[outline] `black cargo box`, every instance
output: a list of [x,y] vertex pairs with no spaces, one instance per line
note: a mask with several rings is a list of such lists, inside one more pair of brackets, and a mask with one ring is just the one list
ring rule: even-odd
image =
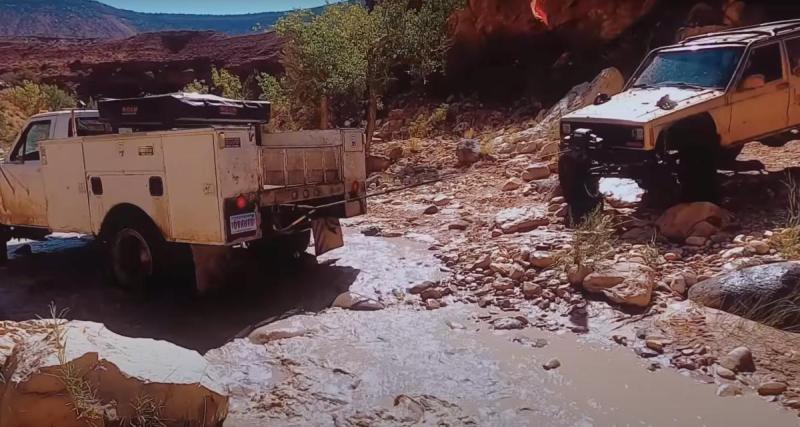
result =
[[190,93],[176,93],[137,98],[100,100],[98,104],[100,117],[110,123],[114,129],[129,128],[136,130],[165,130],[177,128],[191,128],[218,125],[267,124],[270,117],[270,103],[260,101],[233,100],[211,95],[205,95]]

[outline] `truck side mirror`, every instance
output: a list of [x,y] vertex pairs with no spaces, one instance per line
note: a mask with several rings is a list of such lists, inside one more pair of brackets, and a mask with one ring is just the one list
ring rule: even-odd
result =
[[762,74],[753,74],[745,77],[742,81],[740,85],[740,89],[744,91],[758,89],[764,87],[766,84],[766,77]]

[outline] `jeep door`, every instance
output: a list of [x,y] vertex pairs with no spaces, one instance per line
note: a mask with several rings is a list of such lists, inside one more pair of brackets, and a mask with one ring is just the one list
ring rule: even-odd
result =
[[796,126],[800,125],[800,36],[785,40],[785,46],[788,58],[789,74],[789,79],[791,84],[789,105],[788,110],[789,126]]
[[39,149],[39,142],[52,138],[54,130],[54,124],[51,118],[42,118],[30,122],[21,135],[10,156],[0,166],[0,197],[2,201],[3,208],[0,212],[0,221],[9,225],[41,227],[47,227],[47,216],[44,183],[41,171],[41,161]]
[[731,110],[730,139],[737,142],[746,142],[751,141],[759,137],[774,133],[788,127],[788,112],[790,85],[785,70],[781,42],[776,42],[756,47],[750,50],[730,95]]

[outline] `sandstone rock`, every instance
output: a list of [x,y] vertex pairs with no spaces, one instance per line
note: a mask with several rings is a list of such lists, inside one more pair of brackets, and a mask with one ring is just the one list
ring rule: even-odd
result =
[[543,141],[539,140],[531,141],[521,142],[516,145],[516,152],[520,154],[532,154],[537,152],[541,149],[543,145]]
[[582,285],[586,277],[594,271],[591,267],[584,265],[581,266],[573,266],[568,269],[567,276],[569,283],[574,286],[578,286]]
[[741,386],[734,384],[723,384],[718,387],[716,394],[719,397],[731,397],[743,395],[743,391]]
[[759,255],[765,255],[770,252],[770,248],[769,244],[763,241],[759,240],[754,240],[749,242],[747,246],[750,251]]
[[431,205],[424,209],[423,214],[428,215],[433,215],[438,213],[440,209],[439,208],[439,207],[435,205]]
[[785,392],[788,388],[787,384],[781,382],[775,381],[767,381],[760,384],[759,385],[757,390],[759,395],[766,396],[774,396],[779,395]]
[[438,286],[437,282],[428,281],[423,282],[413,286],[408,290],[410,294],[418,295],[427,290]]
[[433,200],[433,204],[440,207],[447,206],[452,201],[452,197],[446,195],[440,194],[435,196]]
[[707,225],[713,226],[715,230],[724,228],[730,220],[731,216],[729,213],[713,203],[705,202],[695,202],[676,205],[669,209],[656,221],[656,225],[662,235],[670,239],[681,242],[692,236],[709,238],[708,233]]
[[541,208],[537,206],[528,208],[514,208],[506,209],[498,213],[495,218],[496,225],[501,229],[503,233],[508,234],[526,232],[530,231],[542,226],[548,225],[550,221],[547,217],[545,211]]
[[463,139],[456,144],[456,156],[459,166],[469,166],[479,161],[481,157],[481,144],[479,140],[471,139]]
[[434,310],[438,309],[442,307],[442,305],[440,301],[435,299],[430,299],[425,301],[425,306],[427,310]]
[[420,296],[423,301],[426,301],[432,299],[440,299],[445,296],[447,292],[445,288],[437,288],[433,287],[435,288],[430,288],[426,289],[420,293]]
[[522,178],[523,180],[528,182],[536,180],[544,179],[549,177],[551,173],[549,167],[546,163],[536,163],[528,166],[523,173]]
[[588,292],[601,293],[615,303],[640,307],[647,307],[650,303],[655,280],[655,273],[651,268],[641,264],[631,262],[605,263],[583,279],[582,285]]
[[366,161],[366,165],[367,173],[383,172],[387,170],[391,166],[392,162],[388,157],[375,155],[368,155]]
[[715,371],[717,375],[721,378],[731,380],[735,380],[736,378],[736,373],[733,371],[729,369],[722,366],[716,366]]
[[555,265],[556,261],[555,257],[551,253],[543,251],[536,251],[531,253],[529,261],[533,266],[539,268],[546,269],[550,268]]
[[493,321],[493,325],[494,329],[499,330],[509,330],[522,329],[527,326],[527,322],[519,318],[508,317],[506,318],[500,318]]
[[314,316],[298,315],[262,326],[254,330],[248,335],[248,339],[255,344],[265,344],[271,342],[309,335],[318,329],[318,321]]
[[448,229],[451,230],[463,231],[468,229],[469,225],[469,223],[465,221],[461,220],[459,220],[448,224]]
[[655,351],[659,353],[663,353],[664,349],[664,345],[661,341],[653,339],[648,339],[650,340],[646,340],[645,345],[650,349]]
[[753,359],[752,353],[748,347],[738,347],[720,359],[719,363],[722,367],[735,372],[751,372],[755,371],[755,365]]
[[505,192],[513,191],[519,189],[524,183],[523,181],[517,178],[511,178],[508,180],[502,185],[501,190]]
[[337,308],[341,308],[356,311],[375,311],[384,309],[386,307],[381,303],[371,298],[352,292],[344,292],[338,296],[333,302],[331,306]]
[[541,149],[538,154],[538,157],[543,160],[555,159],[558,155],[560,150],[558,142],[554,141],[553,142],[549,142],[543,145]]
[[737,247],[725,251],[721,253],[721,257],[724,259],[740,258],[748,255],[748,249],[745,247]]
[[[221,426],[228,413],[228,400],[218,379],[209,372],[209,362],[198,353],[163,341],[127,338],[113,333],[100,324],[90,322],[40,320],[23,322],[0,322],[0,365],[5,366],[4,379],[0,386],[2,426],[41,426],[84,427],[90,421],[96,425],[115,425],[121,419],[136,419],[138,402],[145,398],[157,405],[164,426],[175,427],[187,425],[209,427]],[[69,366],[70,384],[78,389],[93,390],[94,398],[82,399],[82,404],[87,405],[88,418],[77,419],[72,394],[65,389],[66,362]]]
[[685,241],[686,244],[690,246],[700,247],[705,246],[708,241],[708,238],[699,236],[689,236]]
[[541,286],[535,283],[525,283],[522,288],[522,292],[526,299],[534,299],[542,294],[542,290]]
[[[744,314],[756,321],[761,320],[757,317],[768,314],[764,310],[774,310],[781,301],[785,301],[787,296],[800,292],[800,263],[792,262],[779,263],[762,265],[746,268],[702,281],[691,288],[689,292],[689,298],[693,301],[705,306],[726,311],[732,311],[736,314]],[[773,325],[780,327],[800,323],[800,313],[786,316],[782,323]]]
[[480,269],[484,269],[490,267],[491,263],[491,255],[489,254],[484,254],[472,265],[472,270]]
[[543,368],[548,371],[551,370],[557,369],[561,366],[561,362],[558,359],[554,358],[543,364]]

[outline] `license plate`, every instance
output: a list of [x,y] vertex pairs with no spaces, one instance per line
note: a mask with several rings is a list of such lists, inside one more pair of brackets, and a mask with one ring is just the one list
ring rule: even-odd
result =
[[257,220],[256,213],[248,213],[246,214],[234,215],[230,217],[230,229],[231,235],[236,235],[251,232],[257,231]]

